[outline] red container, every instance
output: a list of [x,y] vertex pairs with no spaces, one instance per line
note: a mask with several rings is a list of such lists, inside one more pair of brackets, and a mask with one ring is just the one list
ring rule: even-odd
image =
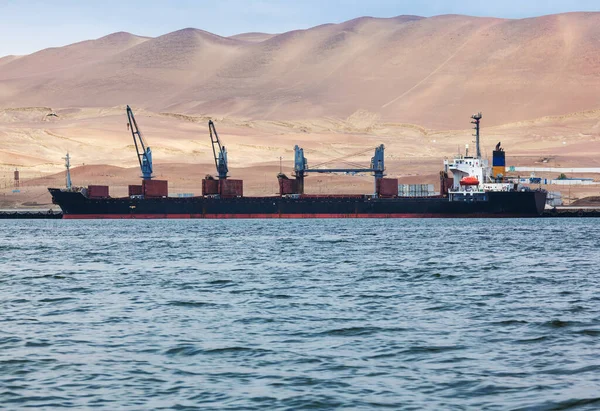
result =
[[88,197],[91,198],[108,198],[109,196],[109,187],[107,186],[93,185],[89,185],[88,188]]
[[143,195],[143,186],[141,185],[130,185],[129,184],[128,189],[129,196],[134,196]]
[[377,180],[377,193],[379,197],[387,198],[396,197],[398,196],[398,179],[386,178],[382,178]]
[[168,181],[164,180],[143,180],[143,184],[142,184],[144,196],[149,198],[154,197],[168,197]]
[[243,197],[243,180],[222,179],[224,180],[219,180],[219,193],[221,197]]
[[214,195],[219,194],[219,182],[218,180],[210,179],[206,179],[202,180],[202,194],[203,196],[210,195]]
[[453,178],[447,176],[446,172],[441,172],[440,175],[440,194],[443,196],[447,195],[449,190],[453,188],[453,184],[454,184]]
[[279,180],[280,194],[280,195],[295,194],[297,193],[297,186],[296,181],[297,180],[280,178]]

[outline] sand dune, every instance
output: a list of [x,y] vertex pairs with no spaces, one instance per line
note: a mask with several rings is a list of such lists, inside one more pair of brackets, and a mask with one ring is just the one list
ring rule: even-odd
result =
[[328,116],[346,118],[358,110],[370,111],[385,120],[444,129],[460,127],[462,113],[480,110],[488,113],[487,122],[494,125],[595,108],[600,105],[597,89],[600,84],[600,13],[571,13],[529,19],[511,20],[450,15],[427,18],[405,16],[389,19],[363,18],[275,35],[252,33],[226,38],[195,29],[185,29],[152,39],[141,38],[127,33],[117,33],[100,39],[42,51],[0,65],[0,105],[6,107],[24,106],[81,107],[117,106],[128,102],[150,110],[274,120],[297,120]]
[[261,42],[269,39],[275,36],[275,34],[271,34],[258,32],[251,32],[247,33],[243,33],[231,36],[230,37],[230,38],[249,42]]
[[85,41],[62,47],[50,48],[16,59],[2,66],[2,79],[27,78],[46,75],[73,69],[80,66],[90,66],[108,59],[112,56],[141,43],[145,42],[147,38],[136,36],[129,33],[119,32],[94,40]]
[[19,58],[20,58],[20,56],[10,55],[8,56],[0,57],[0,65],[3,65],[13,61]]

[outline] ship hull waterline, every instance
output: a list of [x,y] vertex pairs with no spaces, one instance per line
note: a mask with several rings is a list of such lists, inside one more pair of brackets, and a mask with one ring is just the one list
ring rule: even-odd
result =
[[64,219],[275,219],[328,218],[483,218],[538,217],[543,213],[547,193],[540,191],[510,192],[488,192],[487,200],[470,202],[452,201],[442,197],[432,198],[395,198],[385,199],[362,196],[302,197],[298,198],[280,197],[250,197],[228,198],[195,197],[181,198],[117,198],[91,199],[78,192],[71,192],[58,189],[49,189],[55,203],[61,207]]

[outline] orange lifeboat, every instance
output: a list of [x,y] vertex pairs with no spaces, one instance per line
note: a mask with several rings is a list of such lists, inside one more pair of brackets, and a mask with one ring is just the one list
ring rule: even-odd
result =
[[478,181],[477,177],[471,176],[467,176],[469,177],[463,177],[460,181],[460,185],[467,186],[474,186],[479,185],[479,181]]

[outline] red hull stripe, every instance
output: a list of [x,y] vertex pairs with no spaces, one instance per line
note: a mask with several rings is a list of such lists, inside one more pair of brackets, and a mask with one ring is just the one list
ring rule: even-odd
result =
[[382,213],[378,214],[324,214],[319,213],[315,214],[204,214],[104,214],[65,214],[62,219],[204,219],[290,219],[313,218],[325,219],[326,218],[430,218],[492,218],[523,217],[523,215],[507,214],[496,215],[490,214],[402,214],[395,213],[391,214],[386,214]]

